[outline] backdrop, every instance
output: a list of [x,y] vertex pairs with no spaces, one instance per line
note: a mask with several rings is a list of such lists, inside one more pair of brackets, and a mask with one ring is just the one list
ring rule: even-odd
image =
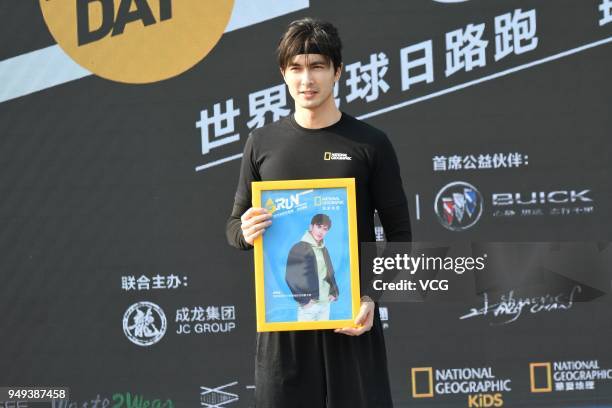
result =
[[[287,23],[307,15],[329,20],[338,27],[344,43],[344,69],[335,95],[340,109],[386,131],[396,149],[410,208],[415,241],[610,241],[612,229],[611,141],[612,0],[414,0],[408,1],[232,0],[212,2],[156,0],[1,1],[0,13],[0,386],[50,385],[71,387],[70,401],[54,404],[69,407],[106,406],[253,407],[255,328],[252,252],[240,252],[226,245],[224,228],[232,206],[243,146],[249,131],[290,114],[293,107],[276,65],[274,50]],[[393,393],[396,407],[597,407],[612,406],[612,309],[609,295],[593,296],[590,302],[575,302],[586,289],[577,283],[557,292],[484,291],[454,303],[381,303]],[[471,216],[461,212],[465,199],[479,207]]]

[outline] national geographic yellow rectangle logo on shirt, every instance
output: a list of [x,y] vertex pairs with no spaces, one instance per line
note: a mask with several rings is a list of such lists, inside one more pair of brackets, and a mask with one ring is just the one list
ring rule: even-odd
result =
[[329,152],[324,152],[324,159],[325,161],[336,160],[352,160],[352,157],[345,153]]

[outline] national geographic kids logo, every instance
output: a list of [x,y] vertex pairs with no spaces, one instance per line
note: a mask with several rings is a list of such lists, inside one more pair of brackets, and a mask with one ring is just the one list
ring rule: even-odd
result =
[[127,83],[150,83],[173,77],[186,71],[200,61],[211,51],[222,35],[229,21],[233,7],[234,0],[40,0],[40,6],[47,25],[54,38],[64,51],[79,64],[97,75],[110,80]]
[[446,368],[441,369],[430,367],[413,367],[411,370],[412,398],[432,398],[461,395],[465,397],[465,405],[459,404],[452,406],[464,406],[470,408],[487,408],[494,407],[498,408],[504,406],[503,394],[511,391],[511,380],[507,378],[498,378],[492,367],[480,367]]

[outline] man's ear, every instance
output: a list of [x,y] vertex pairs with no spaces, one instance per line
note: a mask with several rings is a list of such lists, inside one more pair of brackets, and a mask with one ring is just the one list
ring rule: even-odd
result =
[[340,79],[343,67],[343,63],[342,62],[336,70],[335,75],[335,80],[336,82]]
[[286,82],[285,80],[285,76],[283,68],[279,67],[280,72],[282,77],[285,82]]

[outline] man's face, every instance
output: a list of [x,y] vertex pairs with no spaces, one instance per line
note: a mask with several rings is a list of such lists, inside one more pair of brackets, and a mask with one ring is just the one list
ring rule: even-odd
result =
[[334,83],[340,78],[341,67],[334,73],[333,63],[320,54],[301,54],[292,58],[286,68],[282,73],[291,95],[295,101],[296,106],[306,109],[315,109],[325,104],[333,101],[333,89]]
[[329,226],[320,224],[311,224],[309,230],[311,234],[317,242],[318,242],[322,241],[329,230]]

